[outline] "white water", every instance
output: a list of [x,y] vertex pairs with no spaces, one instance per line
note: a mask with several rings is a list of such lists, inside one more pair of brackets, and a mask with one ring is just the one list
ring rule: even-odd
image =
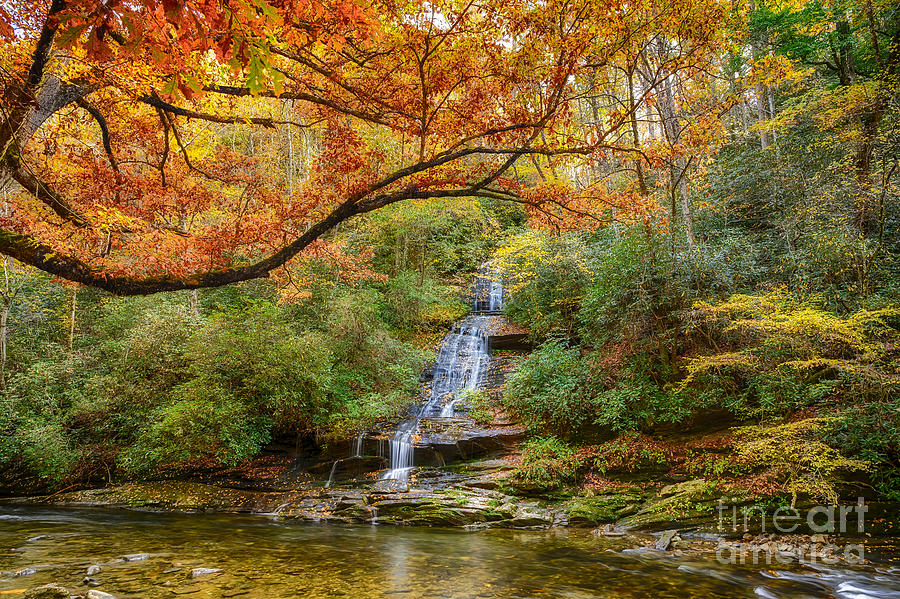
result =
[[349,457],[361,457],[365,438],[366,431],[364,429],[357,437],[353,449],[353,451]]
[[475,294],[473,304],[473,313],[458,323],[453,331],[442,340],[434,368],[434,377],[430,396],[422,406],[413,408],[410,418],[399,425],[391,440],[390,469],[382,478],[386,480],[406,480],[414,465],[415,438],[422,419],[439,417],[446,418],[453,417],[462,391],[478,389],[490,360],[487,329],[490,319],[483,312],[497,312],[503,308],[503,285],[490,268],[483,265],[475,282]]
[[498,273],[490,263],[481,266],[475,282],[474,291],[473,311],[476,313],[487,312],[498,312],[503,309],[504,297],[504,293],[503,286]]
[[338,465],[342,460],[335,460],[330,471],[328,479],[324,487],[329,489],[332,484],[336,469]]

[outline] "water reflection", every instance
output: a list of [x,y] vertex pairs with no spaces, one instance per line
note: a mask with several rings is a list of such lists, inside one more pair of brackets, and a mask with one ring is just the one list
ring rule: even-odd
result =
[[[644,550],[623,551],[627,545],[621,540],[596,539],[582,531],[531,532],[496,530],[473,532],[440,529],[322,525],[243,516],[154,514],[87,510],[45,510],[4,508],[0,520],[0,594],[52,582],[83,592],[88,588],[81,583],[88,565],[101,564],[97,588],[117,596],[153,599],[181,595],[197,598],[230,597],[278,599],[291,597],[510,598],[679,598],[788,597],[900,598],[900,572],[888,567],[845,570],[798,568],[791,570],[767,570],[719,565],[711,559],[681,557]],[[192,568],[223,568],[223,573],[191,578]],[[147,552],[147,560],[132,562],[117,561],[122,555]],[[11,573],[33,567],[36,573],[15,578]]]

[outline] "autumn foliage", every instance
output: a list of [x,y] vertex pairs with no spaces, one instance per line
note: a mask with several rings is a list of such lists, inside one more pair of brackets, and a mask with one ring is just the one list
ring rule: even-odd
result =
[[[408,199],[479,197],[525,204],[535,219],[554,227],[592,226],[652,210],[643,191],[611,188],[603,181],[574,184],[561,172],[584,172],[615,155],[657,161],[661,151],[643,147],[630,132],[637,110],[652,105],[670,77],[701,81],[716,59],[739,8],[718,0],[644,0],[638,3],[600,1],[486,2],[225,1],[99,2],[92,0],[13,2],[0,13],[3,104],[0,169],[19,184],[6,192],[0,251],[58,276],[124,294],[213,286],[269,275],[348,218]],[[645,74],[638,98],[586,124],[581,115],[588,100],[619,84],[617,72],[633,73],[640,62]],[[286,174],[284,145],[289,146],[291,162]],[[266,152],[277,135],[281,150]],[[677,139],[663,153],[680,152]],[[294,160],[295,146],[302,146],[302,159]]]

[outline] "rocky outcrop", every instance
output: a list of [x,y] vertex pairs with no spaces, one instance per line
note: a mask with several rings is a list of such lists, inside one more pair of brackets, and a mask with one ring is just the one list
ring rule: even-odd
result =
[[504,316],[493,316],[488,327],[488,343],[490,351],[500,350],[523,351],[530,351],[533,347],[528,329],[512,324]]

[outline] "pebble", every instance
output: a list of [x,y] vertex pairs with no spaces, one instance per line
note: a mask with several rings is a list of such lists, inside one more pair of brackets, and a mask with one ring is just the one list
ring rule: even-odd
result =
[[116,597],[112,594],[97,590],[89,590],[86,595],[86,599],[116,599]]
[[92,565],[88,567],[86,572],[87,576],[95,576],[95,575],[100,573],[102,570],[101,566],[97,565]]

